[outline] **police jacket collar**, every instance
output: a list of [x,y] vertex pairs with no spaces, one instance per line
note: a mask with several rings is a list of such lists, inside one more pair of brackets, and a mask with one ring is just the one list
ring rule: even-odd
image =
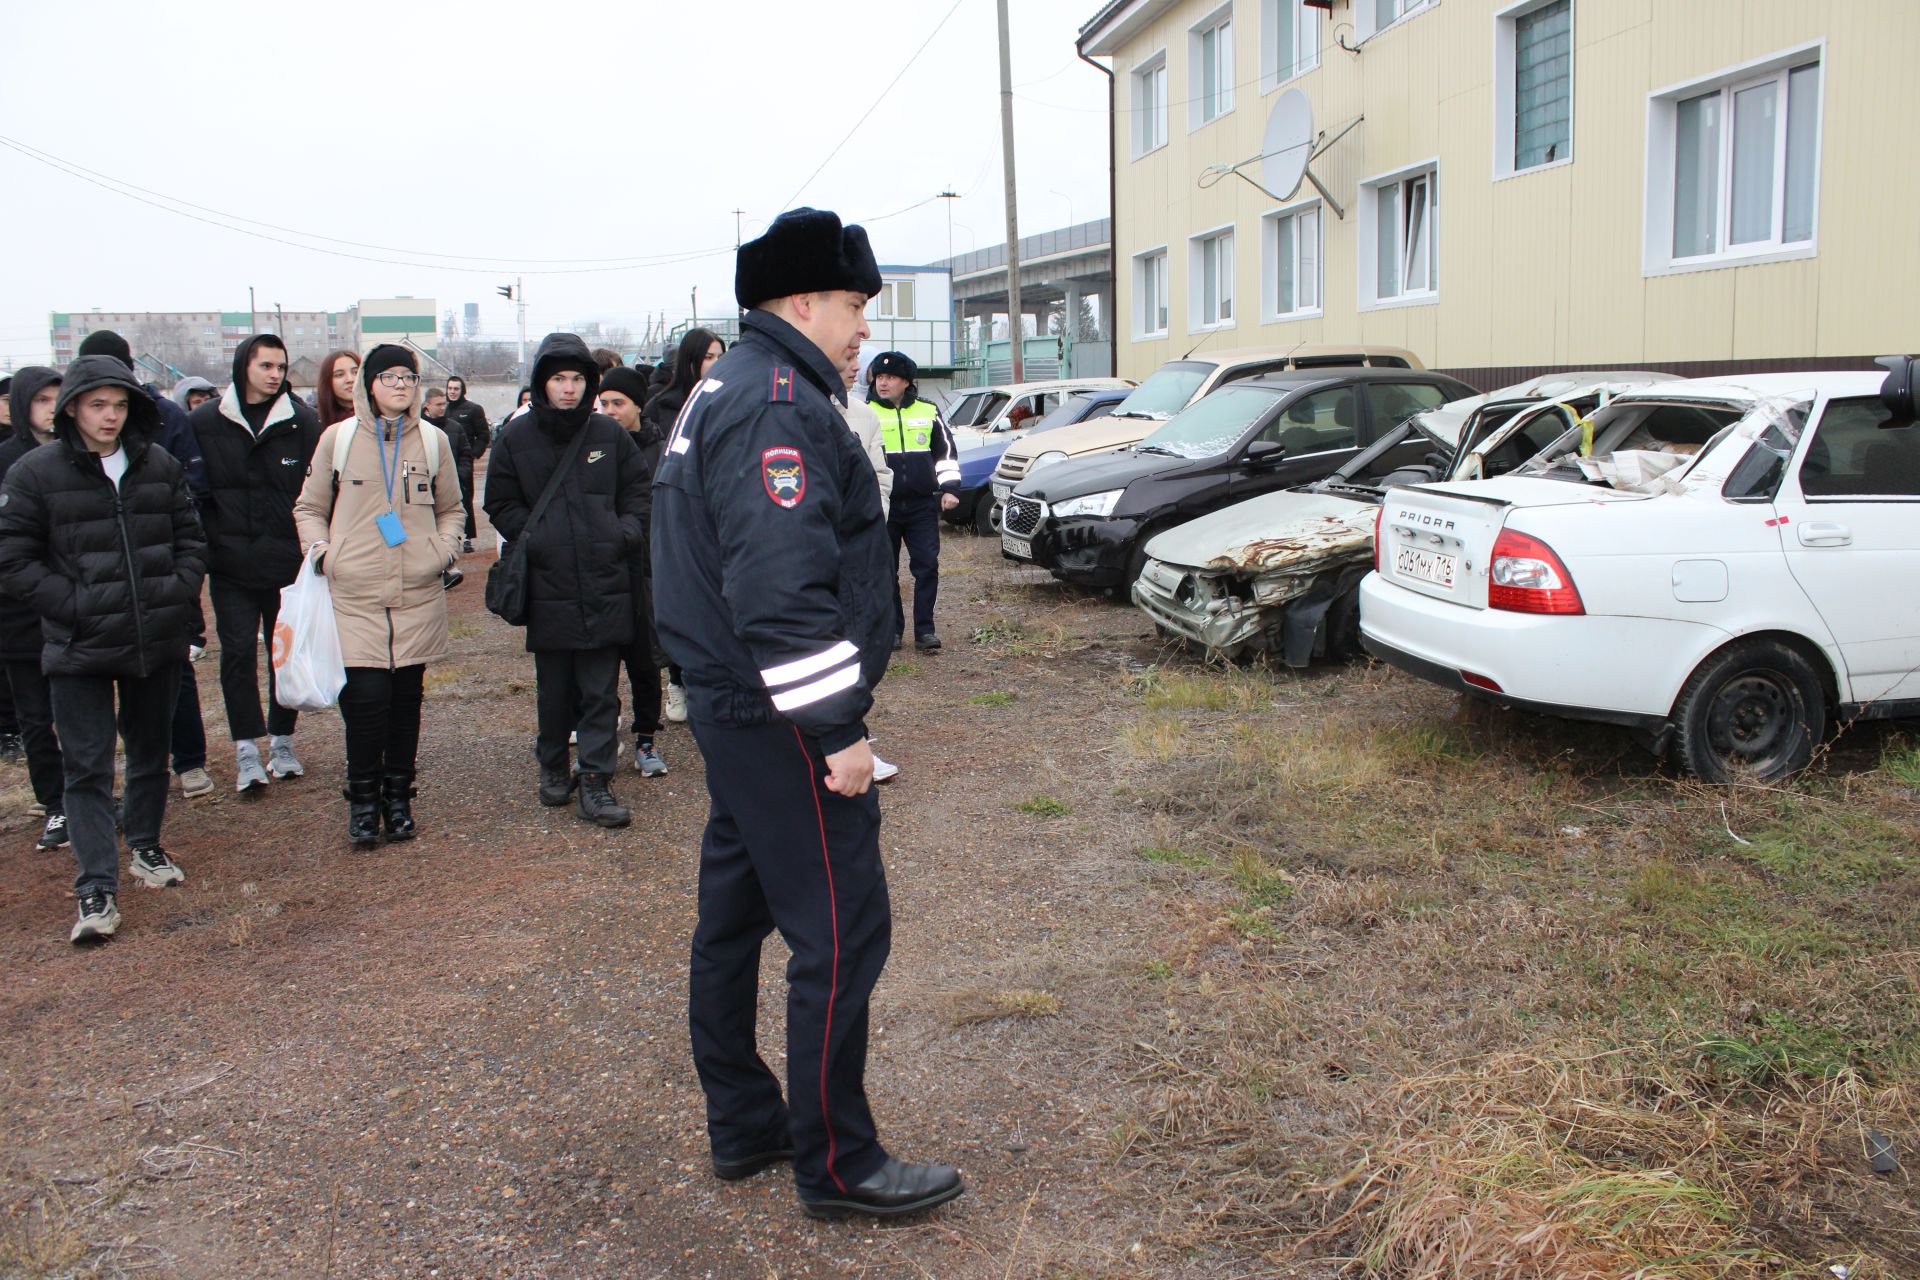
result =
[[776,357],[785,356],[825,394],[845,404],[846,392],[838,371],[814,342],[789,323],[773,313],[762,310],[750,310],[741,317],[743,340],[759,342],[772,348]]

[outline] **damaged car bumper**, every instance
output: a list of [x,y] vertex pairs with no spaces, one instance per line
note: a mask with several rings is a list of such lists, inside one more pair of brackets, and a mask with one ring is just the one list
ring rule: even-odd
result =
[[1044,502],[1017,495],[1009,499],[1002,513],[1002,550],[1005,558],[1046,568],[1058,579],[1093,589],[1112,587],[1122,583],[1131,551],[1140,532],[1139,521],[1123,517],[1091,517],[1059,518],[1052,515]]

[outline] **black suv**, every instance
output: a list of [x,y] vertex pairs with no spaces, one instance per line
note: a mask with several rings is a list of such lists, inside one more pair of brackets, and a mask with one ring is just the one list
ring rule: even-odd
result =
[[[1208,512],[1257,495],[1323,479],[1412,414],[1476,394],[1472,388],[1446,375],[1399,369],[1347,368],[1292,371],[1231,383],[1195,402],[1136,445],[1120,451],[1062,461],[1028,478],[1009,496],[1002,518],[1002,553],[1009,559],[1042,565],[1063,581],[1125,593],[1144,564],[1146,543],[1157,533]],[[1388,450],[1373,465],[1378,475],[1421,462],[1432,445],[1413,435],[1405,445]]]

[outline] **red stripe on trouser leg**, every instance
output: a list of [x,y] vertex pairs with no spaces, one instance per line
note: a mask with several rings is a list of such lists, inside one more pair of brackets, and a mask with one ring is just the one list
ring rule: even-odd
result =
[[820,1076],[820,1097],[823,1127],[826,1131],[828,1146],[826,1171],[843,1194],[848,1190],[835,1168],[836,1145],[828,1102],[829,1050],[832,1032],[834,1003],[839,984],[840,936],[832,867],[819,792],[819,778],[796,725],[793,730],[796,742],[800,747],[809,778],[809,792],[813,799],[819,828],[822,857],[826,875],[833,943],[833,959],[821,1053]]

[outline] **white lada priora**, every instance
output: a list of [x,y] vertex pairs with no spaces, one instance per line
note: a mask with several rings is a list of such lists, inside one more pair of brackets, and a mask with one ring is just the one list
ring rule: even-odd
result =
[[1920,715],[1920,427],[1914,426],[1914,359],[1885,360],[1892,373],[1824,372],[1668,382],[1619,397],[1517,470],[1501,478],[1392,489],[1380,508],[1374,571],[1361,587],[1361,626],[1365,647],[1382,661],[1438,683],[1515,708],[1632,727],[1648,746],[1704,779],[1773,778],[1803,767],[1834,720]]

